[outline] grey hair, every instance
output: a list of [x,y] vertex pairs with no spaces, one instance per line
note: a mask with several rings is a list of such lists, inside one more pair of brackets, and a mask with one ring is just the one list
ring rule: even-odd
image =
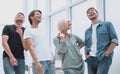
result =
[[66,27],[65,28],[66,22],[67,21],[69,20],[67,19],[63,19],[59,21],[57,26],[59,31],[63,31]]

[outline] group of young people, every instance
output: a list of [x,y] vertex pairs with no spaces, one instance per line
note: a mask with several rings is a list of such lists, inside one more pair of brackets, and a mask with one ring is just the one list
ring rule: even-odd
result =
[[[87,15],[91,22],[91,23],[90,27],[86,30],[85,35],[85,40],[83,40],[79,37],[78,36],[68,32],[71,28],[71,24],[70,20],[66,19],[63,19],[58,22],[58,29],[60,33],[53,39],[53,42],[56,48],[56,51],[62,62],[62,68],[64,72],[64,74],[84,74],[85,67],[84,65],[84,61],[82,57],[80,50],[83,46],[84,48],[86,60],[85,59],[86,64],[87,62],[88,74],[108,74],[111,63],[112,63],[113,51],[118,44],[118,40],[117,35],[112,23],[110,22],[101,21],[99,18],[99,14],[97,10],[95,8],[91,7],[86,12]],[[20,12],[16,15],[14,21],[15,23],[10,25],[6,25],[3,30],[2,33],[2,45],[4,49],[3,56],[3,65],[5,74],[25,74],[25,65],[24,50],[29,51],[31,55],[33,60],[32,67],[33,74],[56,74],[55,69],[55,58],[51,51],[49,47],[49,38],[46,38],[47,34],[43,31],[41,31],[40,23],[42,19],[42,12],[39,10],[35,10],[31,11],[28,17],[29,22],[31,26],[25,29],[23,25],[25,18],[24,14]]]

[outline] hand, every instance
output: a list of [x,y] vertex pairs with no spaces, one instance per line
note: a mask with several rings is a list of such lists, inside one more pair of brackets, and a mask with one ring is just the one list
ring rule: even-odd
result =
[[21,28],[16,28],[16,32],[21,36],[23,35],[23,32]]
[[105,56],[108,57],[109,56],[111,52],[107,50],[105,53]]
[[43,71],[42,64],[38,63],[36,66],[36,68],[37,74],[43,74],[42,71]]
[[91,56],[86,54],[85,53],[85,57],[88,58]]
[[60,39],[65,39],[65,35],[62,33],[59,34]]
[[10,64],[13,66],[18,66],[18,63],[15,57],[11,57],[13,58],[10,58]]
[[54,63],[55,63],[55,57],[53,56],[51,61]]

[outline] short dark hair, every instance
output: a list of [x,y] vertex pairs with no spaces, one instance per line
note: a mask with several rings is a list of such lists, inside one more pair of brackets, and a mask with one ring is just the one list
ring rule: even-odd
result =
[[28,17],[28,19],[31,25],[32,23],[31,16],[35,16],[34,15],[35,12],[39,12],[41,14],[43,13],[39,10],[34,10],[32,11],[31,11]]
[[91,8],[88,8],[86,13],[88,13],[89,10],[94,9],[98,14],[98,11],[93,7],[89,7]]

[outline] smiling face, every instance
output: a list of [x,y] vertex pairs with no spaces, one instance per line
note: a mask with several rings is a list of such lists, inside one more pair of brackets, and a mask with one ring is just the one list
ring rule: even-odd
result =
[[71,29],[71,22],[70,21],[66,19],[63,19],[59,21],[58,24],[58,30],[62,32],[62,31],[66,31],[70,29]]
[[18,13],[15,17],[14,21],[19,24],[22,24],[23,23],[25,18],[23,13]]
[[40,21],[41,23],[42,18],[42,14],[36,11],[35,13],[34,11],[34,15],[32,19],[32,20],[39,23]]
[[65,20],[65,26],[67,30],[71,29],[71,23],[68,19],[66,22]]
[[87,15],[90,20],[94,20],[94,19],[98,18],[98,14],[97,10],[93,8],[89,8],[87,11]]
[[30,12],[28,19],[31,25],[34,23],[40,23],[42,19],[42,12],[39,10],[34,10]]

